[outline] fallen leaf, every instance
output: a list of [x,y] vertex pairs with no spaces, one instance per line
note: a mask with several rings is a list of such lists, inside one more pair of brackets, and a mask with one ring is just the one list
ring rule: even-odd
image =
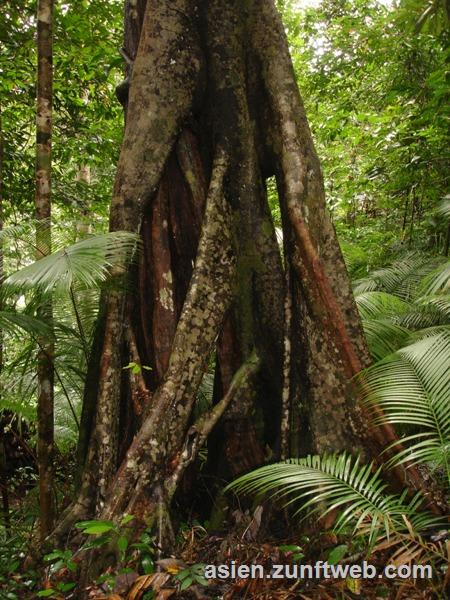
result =
[[183,561],[178,559],[172,558],[167,558],[156,561],[156,564],[166,571],[173,573],[177,573],[187,567],[187,564]]
[[125,600],[139,600],[145,591],[152,589],[157,592],[159,592],[161,587],[170,579],[170,575],[166,573],[161,572],[148,575],[144,575],[136,579]]

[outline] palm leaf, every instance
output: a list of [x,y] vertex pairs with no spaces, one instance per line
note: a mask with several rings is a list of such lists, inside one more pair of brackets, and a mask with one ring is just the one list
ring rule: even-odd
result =
[[[278,499],[286,498],[285,504],[297,503],[300,511],[306,511],[308,515],[319,513],[323,516],[336,508],[341,511],[335,526],[336,531],[340,531],[351,525],[355,534],[362,526],[365,532],[369,520],[369,542],[373,542],[382,530],[388,536],[392,529],[405,530],[402,515],[415,516],[421,498],[417,495],[407,503],[404,495],[398,496],[386,493],[387,484],[382,480],[380,468],[374,472],[373,464],[364,465],[358,460],[344,453],[339,455],[310,456],[265,466],[242,476],[225,488],[240,492],[254,494],[270,494]],[[434,522],[433,517],[422,515],[422,524]]]
[[[448,261],[442,257],[414,252],[408,254],[389,265],[371,272],[367,277],[354,281],[354,291],[355,295],[371,291],[386,292],[404,300],[409,300],[417,296],[418,291],[422,294],[433,293],[437,290],[442,288],[446,281],[448,286]],[[427,291],[427,278],[430,278],[430,292]]]
[[445,333],[450,334],[450,324],[446,325],[442,325],[434,326],[418,330],[419,331],[410,332],[410,344],[420,340],[434,336],[441,333]]
[[352,279],[367,272],[367,268],[368,258],[364,250],[355,244],[350,244],[344,240],[340,241],[340,245],[346,266],[349,274]]
[[433,296],[425,296],[417,299],[411,308],[410,312],[399,315],[396,321],[404,327],[414,330],[433,327],[441,325],[450,324],[450,295],[435,295]]
[[379,360],[394,352],[403,346],[410,339],[410,332],[406,328],[391,322],[385,319],[364,319],[362,323],[368,347],[372,356],[375,360]]
[[450,218],[450,195],[446,195],[440,202],[437,208],[437,212],[445,217]]
[[386,292],[376,291],[367,291],[355,295],[355,299],[357,304],[358,309],[362,318],[367,319],[389,316],[396,316],[408,313],[411,309],[411,304],[393,295]]
[[60,292],[69,292],[74,285],[88,289],[96,286],[107,278],[114,265],[122,265],[132,257],[137,245],[137,236],[127,232],[115,232],[87,238],[41,259],[9,276],[3,283],[3,287],[10,293],[23,293],[28,290],[36,290],[41,293]]
[[49,338],[53,337],[52,328],[45,321],[27,314],[10,310],[2,310],[0,313],[0,330],[17,335],[22,335],[24,331],[33,336],[36,336]]
[[364,401],[370,405],[376,403],[384,410],[383,420],[394,424],[413,425],[420,431],[404,439],[410,443],[409,447],[397,456],[393,463],[428,461],[434,465],[443,467],[450,483],[450,472],[448,454],[450,439],[450,332],[445,330],[433,335],[424,337],[414,343],[399,350],[366,370],[363,376]]
[[197,393],[196,402],[194,409],[194,418],[197,418],[204,413],[211,407],[213,403],[214,381],[214,373],[206,372],[203,377]]
[[448,292],[450,291],[450,261],[447,260],[442,264],[431,270],[423,279],[420,284],[420,289],[423,294],[430,295]]
[[357,279],[353,282],[353,292],[355,296],[357,296],[363,293],[377,291],[378,285],[376,281],[369,276],[368,277]]
[[44,223],[48,223],[48,221],[43,221],[30,219],[19,224],[14,224],[3,228],[0,232],[0,242],[10,242],[13,240],[17,240],[24,241],[32,246],[36,238],[36,227],[42,227]]

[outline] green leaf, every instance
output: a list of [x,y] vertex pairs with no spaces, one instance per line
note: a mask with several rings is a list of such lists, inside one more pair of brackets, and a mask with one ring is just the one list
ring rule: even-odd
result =
[[343,544],[337,546],[331,550],[329,554],[327,559],[327,563],[331,565],[335,565],[341,561],[342,559],[346,554],[348,549],[348,545],[347,544]]
[[83,533],[90,535],[102,534],[103,533],[108,532],[114,529],[114,526],[113,526],[106,524],[95,524],[97,525],[92,525],[87,527],[83,529]]
[[71,582],[69,583],[61,583],[58,585],[58,589],[63,592],[66,592],[71,590],[75,588],[76,587],[76,583]]
[[277,547],[283,552],[298,552],[302,550],[301,547],[300,547],[296,545],[282,545]]
[[152,574],[154,571],[154,563],[153,559],[149,556],[148,555],[144,555],[141,559],[141,564],[144,574]]
[[95,520],[88,521],[78,522],[75,526],[79,529],[83,530],[83,533],[93,534],[100,533],[104,533],[115,529],[115,526],[113,522],[109,521]]
[[98,548],[107,544],[109,544],[111,537],[110,539],[110,534],[108,531],[107,533],[103,534],[96,538],[92,538],[82,546],[86,550],[94,548]]
[[125,552],[128,547],[128,540],[126,536],[120,536],[117,540],[117,546],[119,550],[121,553],[125,553]]
[[51,326],[45,321],[29,315],[11,310],[2,310],[0,313],[0,329],[16,335],[23,335],[23,331],[33,336],[37,336],[46,338],[50,340],[54,338],[54,335]]
[[420,340],[395,352],[366,370],[361,376],[364,402],[370,407],[376,405],[382,407],[384,415],[376,420],[395,424],[412,425],[419,428],[419,432],[405,438],[406,448],[393,459],[392,464],[401,464],[407,461],[411,462],[426,461],[443,468],[450,483],[450,379],[449,375],[450,355],[450,331],[441,331]]
[[136,518],[133,515],[127,514],[123,516],[120,522],[121,526],[127,525],[130,522]]
[[56,560],[54,559],[64,558],[64,551],[56,550],[44,556],[44,560],[47,561]]
[[233,489],[239,492],[259,495],[270,493],[279,500],[287,498],[285,505],[296,503],[299,507],[298,511],[305,511],[309,516],[319,513],[323,516],[331,511],[339,509],[340,513],[336,521],[335,530],[339,533],[351,525],[355,534],[363,530],[368,534],[371,544],[382,531],[387,535],[393,527],[404,532],[406,528],[403,516],[407,516],[413,524],[418,520],[420,514],[421,525],[434,523],[435,519],[430,515],[417,512],[418,496],[406,504],[403,497],[386,493],[387,485],[382,478],[380,469],[374,471],[373,464],[362,465],[359,460],[344,453],[339,455],[314,455],[265,466],[242,476],[227,486],[224,490]]
[[180,590],[181,591],[183,591],[190,587],[192,585],[193,581],[192,577],[188,576],[183,580],[181,581]]
[[69,560],[66,564],[67,567],[70,571],[75,572],[77,569],[77,565],[75,561]]

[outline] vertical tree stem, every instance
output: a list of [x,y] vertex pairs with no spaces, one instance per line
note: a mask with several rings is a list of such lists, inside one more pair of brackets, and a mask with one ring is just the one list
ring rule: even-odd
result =
[[[51,253],[51,152],[52,130],[52,96],[53,80],[52,57],[52,23],[54,0],[39,0],[37,15],[37,36],[38,53],[36,143],[36,193],[35,197],[36,217],[40,222],[36,232],[36,260]],[[54,514],[53,487],[54,419],[54,344],[46,340],[40,340],[42,348],[38,354],[37,376],[38,380],[38,448],[40,535],[42,542],[53,528]],[[50,300],[43,302],[39,309],[39,317],[51,322],[52,318],[52,305]]]
[[[5,529],[9,532],[10,528],[9,508],[8,483],[6,471],[6,457],[4,445],[2,439],[0,439],[0,483],[2,499],[2,505]],[[3,229],[3,163],[4,157],[3,134],[1,116],[0,111],[0,234]],[[3,242],[0,238],[0,288],[4,278],[4,265]],[[3,333],[0,329],[0,376],[3,369]],[[0,294],[0,310],[3,310],[3,301]],[[0,381],[0,401],[3,392]],[[4,434],[1,430],[0,434]]]

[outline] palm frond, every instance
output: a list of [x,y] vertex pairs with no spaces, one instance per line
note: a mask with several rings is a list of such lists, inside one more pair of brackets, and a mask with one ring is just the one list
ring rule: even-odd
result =
[[[269,493],[279,499],[287,498],[285,505],[293,503],[300,505],[298,511],[306,511],[308,515],[319,513],[323,516],[333,510],[341,510],[334,527],[337,532],[352,525],[354,534],[364,525],[364,532],[369,520],[369,540],[371,544],[382,531],[389,536],[392,530],[405,530],[402,515],[414,516],[421,501],[418,495],[406,503],[404,495],[398,496],[386,493],[387,484],[382,479],[380,469],[374,471],[373,464],[364,465],[358,460],[344,453],[339,455],[314,455],[265,466],[242,476],[230,484],[226,489],[232,489],[238,492],[264,495]],[[422,523],[434,522],[433,517],[422,514]]]
[[431,295],[449,292],[450,290],[450,261],[447,260],[433,269],[424,277],[420,283],[420,291],[425,295]]
[[[36,234],[43,231],[46,231],[50,223],[50,219],[31,219],[31,218],[19,223],[13,224],[3,228],[0,232],[0,243],[8,244],[17,243],[19,246],[30,249],[33,256],[39,248],[36,244]],[[57,223],[52,224],[52,230],[51,234],[53,246],[58,248],[67,245],[68,234],[73,228],[73,222],[64,222],[58,219]]]
[[353,278],[364,275],[367,271],[368,258],[365,251],[360,247],[354,244],[351,244],[345,241],[341,241],[340,245],[344,259],[349,275]]
[[403,346],[409,340],[410,336],[409,330],[386,319],[363,319],[362,323],[368,347],[372,356],[375,360],[379,360],[391,354]]
[[419,331],[410,332],[410,344],[420,340],[434,336],[441,333],[445,333],[450,334],[450,324],[443,325],[433,326],[426,328],[418,330]]
[[194,409],[194,418],[198,418],[202,414],[206,412],[213,404],[214,380],[214,373],[210,372],[206,372],[203,377],[197,393],[196,402]]
[[364,402],[370,405],[376,403],[384,410],[383,420],[395,424],[411,425],[420,428],[419,432],[407,437],[404,441],[409,442],[408,447],[395,458],[394,463],[425,461],[444,468],[450,482],[450,470],[448,452],[450,440],[450,332],[442,331],[433,335],[425,337],[385,358],[365,371],[363,375]]
[[353,282],[353,292],[355,296],[357,296],[363,293],[377,291],[378,289],[378,285],[376,281],[369,276],[368,277],[357,279]]
[[19,240],[27,242],[31,246],[34,244],[36,236],[36,228],[41,227],[47,222],[35,219],[29,219],[18,224],[14,224],[3,228],[0,232],[0,242],[9,242],[13,240]]
[[383,536],[378,539],[373,551],[385,553],[389,551],[390,555],[389,560],[390,564],[397,566],[408,564],[412,562],[424,564],[428,562],[437,560],[446,565],[448,562],[448,557],[447,550],[444,543],[439,541],[435,542],[425,540],[411,521],[404,517],[405,523],[408,529],[406,532],[397,532],[389,538]]
[[411,307],[410,312],[398,315],[396,322],[409,329],[416,330],[441,325],[450,324],[450,295],[435,295],[433,296],[425,296],[417,299]]
[[18,398],[16,394],[7,393],[4,389],[2,396],[0,399],[0,412],[4,410],[9,411],[21,417],[25,421],[29,423],[36,423],[36,407],[35,403],[27,401],[27,399],[22,398]]
[[9,276],[4,282],[2,287],[11,293],[23,293],[28,290],[36,290],[43,294],[58,291],[68,292],[75,285],[87,289],[98,286],[100,282],[105,281],[114,265],[121,265],[132,257],[138,242],[137,236],[127,232],[116,232],[91,237],[69,246],[41,259]]
[[49,339],[53,337],[52,330],[48,323],[40,319],[24,313],[11,310],[2,310],[0,313],[0,330],[16,335],[23,335],[24,331],[33,336],[45,337]]
[[436,210],[439,214],[444,216],[445,217],[450,218],[450,195],[446,195],[440,202]]
[[441,260],[439,257],[425,255],[418,253],[410,253],[402,258],[393,262],[391,265],[377,270],[371,273],[371,277],[377,284],[377,289],[381,291],[385,291],[406,300],[414,297],[421,281],[435,269]]
[[411,310],[411,304],[393,295],[386,292],[376,291],[367,291],[355,295],[355,299],[360,314],[363,319],[377,318],[380,317],[401,315],[407,313]]
[[[67,411],[67,400],[60,394],[55,394],[55,412],[54,416],[55,422],[55,440],[58,446],[61,451],[67,450],[71,447],[75,446],[78,438],[78,430],[77,425],[72,415],[71,411]],[[81,403],[79,403],[77,407],[77,411],[79,414],[79,408]]]

